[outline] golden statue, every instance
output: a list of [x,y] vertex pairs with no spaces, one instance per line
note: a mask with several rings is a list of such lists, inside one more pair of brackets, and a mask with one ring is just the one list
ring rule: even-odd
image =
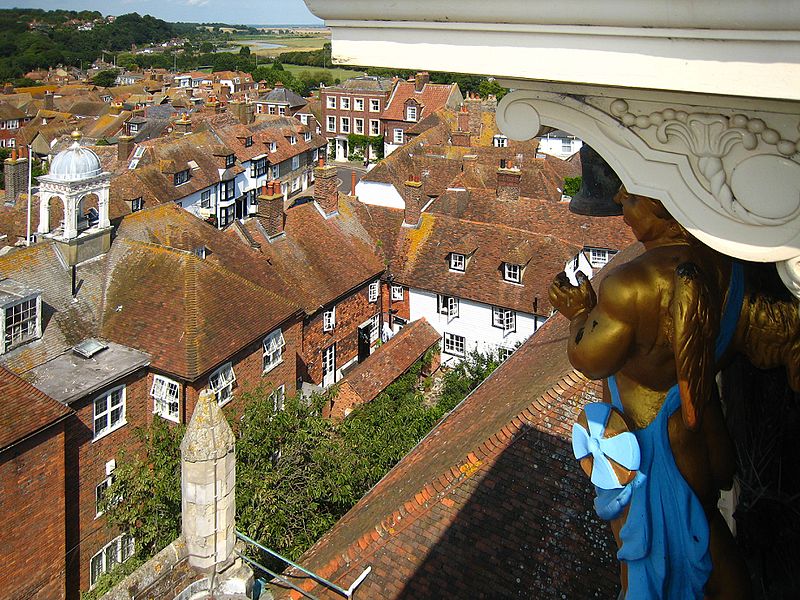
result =
[[726,428],[715,381],[719,367],[734,351],[744,351],[758,367],[788,366],[791,387],[800,387],[800,332],[797,301],[779,302],[745,291],[743,266],[697,242],[655,199],[628,194],[623,187],[615,199],[622,206],[625,221],[645,247],[644,253],[610,271],[599,286],[599,298],[583,273],[574,287],[563,272],[556,278],[549,292],[553,305],[570,320],[569,357],[574,367],[592,379],[605,378],[605,403],[589,404],[574,428],[573,449],[599,492],[594,506],[601,517],[610,521],[619,549],[623,596],[630,599],[749,598],[751,594],[747,570],[729,530],[717,508],[719,490],[731,488],[736,463],[734,447]]

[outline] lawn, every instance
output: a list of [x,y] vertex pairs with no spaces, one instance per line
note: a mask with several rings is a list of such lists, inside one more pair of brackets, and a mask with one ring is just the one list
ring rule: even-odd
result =
[[313,72],[322,71],[330,73],[333,80],[338,79],[341,81],[362,75],[365,73],[353,70],[349,70],[335,67],[331,68],[325,68],[302,65],[283,64],[284,69],[295,76],[304,71],[311,71]]

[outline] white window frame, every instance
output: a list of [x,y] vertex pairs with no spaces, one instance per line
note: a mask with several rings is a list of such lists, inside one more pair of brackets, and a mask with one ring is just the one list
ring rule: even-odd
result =
[[312,136],[311,132],[304,132],[304,140],[305,142],[309,142],[312,140]]
[[262,367],[262,375],[270,371],[283,362],[282,357],[286,343],[281,329],[277,329],[265,337],[262,343],[263,356]]
[[334,331],[336,324],[336,315],[335,306],[323,312],[323,332]]
[[358,117],[354,118],[354,133],[356,134],[363,135],[364,131],[364,119],[362,118]]
[[377,302],[379,297],[379,282],[375,281],[370,283],[368,289],[368,301],[371,303]]
[[454,253],[450,253],[450,270],[458,272],[465,272],[466,264],[466,256],[463,254],[452,252]]
[[508,146],[508,138],[503,135],[493,135],[493,146],[503,148]]
[[[175,422],[179,422],[180,412],[180,384],[176,381],[162,375],[155,374],[153,378],[153,383],[151,387],[150,394],[153,399],[153,413],[165,419]],[[174,404],[174,412],[170,405]]]
[[[135,543],[134,538],[126,534],[124,534],[112,540],[91,557],[90,562],[90,590],[95,586],[100,576],[109,572],[118,564],[124,563],[134,554],[135,548]],[[93,568],[97,560],[100,564],[98,569]]]
[[131,209],[132,212],[137,212],[143,209],[144,205],[143,200],[142,196],[135,198],[132,200]]
[[224,406],[233,399],[232,390],[236,381],[236,377],[231,362],[227,362],[211,374],[208,381],[210,389],[214,392],[219,406]]
[[350,121],[349,117],[341,117],[340,120],[340,131],[343,133],[350,133]]
[[326,131],[331,132],[336,132],[336,117],[334,116],[328,116],[327,118]]
[[[5,353],[16,347],[41,337],[41,294],[34,294],[8,303],[2,306],[2,346],[1,353]],[[18,312],[21,318],[14,324],[14,311],[16,307],[21,307]],[[22,317],[26,312],[28,316]],[[12,328],[18,328],[17,332]]]
[[289,138],[290,145],[296,145],[297,141],[297,137],[294,135],[290,135]]
[[522,272],[522,268],[520,265],[511,263],[503,262],[503,277],[505,281],[518,284],[521,282]]
[[96,513],[95,518],[102,516],[104,511],[100,510],[100,504],[106,492],[114,480],[114,474],[112,472],[95,487],[95,501]]
[[299,155],[296,155],[292,157],[291,161],[291,169],[294,170],[298,169],[300,166],[300,159]]
[[416,122],[418,113],[417,106],[413,104],[409,104],[411,105],[406,106],[406,121],[412,121]]
[[370,119],[370,136],[376,136],[380,135],[380,120],[376,119]]
[[270,141],[269,144],[269,149],[270,153],[275,153],[277,150],[277,142],[273,141]]
[[404,287],[397,285],[391,285],[391,301],[404,301]]
[[464,357],[466,353],[466,337],[448,332],[444,332],[443,339],[443,352],[452,356]]
[[448,317],[449,321],[459,316],[459,298],[455,297],[437,294],[437,312]]
[[270,394],[269,398],[272,402],[273,406],[273,413],[276,414],[279,412],[284,410],[285,406],[285,385],[282,384],[273,390]]
[[601,268],[607,264],[611,257],[611,253],[607,249],[595,248],[589,248],[589,262],[593,268]]
[[380,99],[377,99],[374,98],[370,99],[370,112],[374,112],[379,113],[380,111]]
[[354,98],[353,102],[353,106],[354,106],[353,110],[359,112],[363,112],[364,110],[364,99],[362,98]]
[[[94,398],[93,403],[93,440],[97,440],[120,428],[126,424],[126,387],[124,384],[110,389],[104,393]],[[105,401],[105,407],[98,412],[98,402]],[[98,429],[98,421],[102,418],[106,423]],[[113,403],[112,398],[119,391],[118,401]],[[116,419],[112,421],[115,411],[119,411]]]
[[509,348],[502,346],[498,347],[498,357],[501,362],[505,362],[513,353],[515,351],[513,348]]
[[341,97],[340,100],[340,109],[343,110],[350,110],[351,103],[350,102],[350,97]]
[[369,340],[371,346],[378,341],[380,333],[380,313],[377,313],[367,321],[371,324],[370,332],[370,336]]
[[516,330],[516,313],[514,310],[506,308],[494,306],[492,309],[492,326],[498,328],[503,329],[504,333],[509,333]]
[[280,173],[279,165],[273,165],[271,168],[271,175],[272,179],[276,179],[279,177]]
[[336,96],[328,95],[327,98],[326,102],[327,104],[327,108],[332,109],[336,109],[337,107],[337,101]]
[[393,131],[393,143],[396,144],[403,144],[404,134],[404,130],[401,128],[395,128]]

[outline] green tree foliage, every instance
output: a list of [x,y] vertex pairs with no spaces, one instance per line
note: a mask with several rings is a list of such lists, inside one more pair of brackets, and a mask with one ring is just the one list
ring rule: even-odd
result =
[[478,86],[478,92],[484,99],[490,95],[494,95],[498,101],[499,100],[508,93],[508,89],[501,86],[493,79],[487,79],[480,82]]
[[246,45],[242,45],[239,50],[239,54],[243,56],[250,56],[251,52],[250,47]]
[[[291,559],[297,558],[336,522],[447,414],[499,364],[497,357],[475,353],[445,375],[440,399],[432,404],[424,403],[419,379],[424,363],[429,364],[435,348],[374,400],[355,410],[340,424],[320,416],[328,397],[320,394],[309,399],[287,398],[282,411],[275,412],[270,388],[262,387],[242,394],[246,408],[240,421],[235,422],[237,465],[237,529]],[[152,426],[139,432],[145,450],[139,455],[123,453],[102,506],[112,527],[135,534],[139,561],[158,552],[180,533],[180,480],[179,447],[184,428],[171,426],[156,418]],[[279,567],[262,555],[260,561]]]
[[210,42],[206,41],[201,43],[199,47],[199,52],[202,54],[214,53],[214,45]]
[[99,72],[92,80],[94,84],[100,87],[111,87],[115,85],[115,82],[118,75],[118,70],[114,69],[107,69]]
[[564,182],[564,186],[563,191],[565,195],[571,196],[575,196],[581,188],[582,182],[582,176],[577,176],[575,177],[565,177]]

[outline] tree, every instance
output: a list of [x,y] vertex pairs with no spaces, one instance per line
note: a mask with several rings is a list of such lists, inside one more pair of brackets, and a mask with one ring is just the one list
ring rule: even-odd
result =
[[582,176],[577,176],[575,177],[565,177],[564,182],[564,186],[563,191],[564,195],[571,196],[571,197],[576,195],[580,189],[582,184]]
[[214,53],[214,46],[211,42],[205,41],[200,44],[199,51],[202,54]]
[[118,72],[116,69],[107,69],[99,72],[92,80],[94,84],[100,87],[110,87],[114,86]]
[[501,86],[493,79],[488,79],[481,82],[478,87],[478,92],[483,99],[490,95],[494,95],[498,101],[510,90]]
[[242,45],[240,48],[239,53],[242,56],[250,56],[251,52],[250,47],[246,45]]

